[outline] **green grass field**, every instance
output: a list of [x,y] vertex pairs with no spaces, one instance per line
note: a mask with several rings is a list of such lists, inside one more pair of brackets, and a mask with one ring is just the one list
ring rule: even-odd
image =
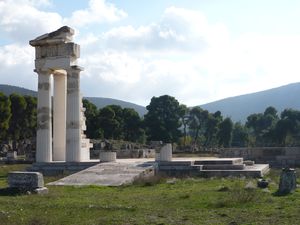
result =
[[[0,194],[0,224],[10,225],[27,224],[34,225],[51,224],[60,225],[67,224],[74,225],[80,224],[84,225],[95,224],[158,224],[242,224],[300,224],[300,191],[294,193],[281,197],[274,195],[277,189],[280,171],[273,170],[268,177],[272,180],[269,188],[270,192],[265,192],[260,189],[245,190],[244,186],[251,180],[256,184],[256,180],[247,179],[219,178],[210,179],[196,178],[177,179],[173,182],[167,182],[167,179],[160,178],[137,182],[132,186],[112,187],[98,187],[94,186],[82,187],[57,187],[49,186],[49,195],[27,195],[7,196]],[[0,188],[7,187],[6,179],[8,170],[24,170],[25,165],[0,165]],[[56,178],[45,178],[49,181]]]

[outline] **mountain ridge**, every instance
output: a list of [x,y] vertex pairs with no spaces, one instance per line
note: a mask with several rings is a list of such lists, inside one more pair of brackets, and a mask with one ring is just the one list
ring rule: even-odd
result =
[[[238,121],[245,122],[247,118],[250,114],[257,113],[263,113],[268,106],[272,106],[276,108],[280,112],[287,108],[292,108],[300,111],[300,101],[298,97],[300,93],[300,82],[297,82],[266,90],[253,93],[250,93],[232,97],[222,99],[212,102],[200,105],[200,107],[207,110],[212,113],[217,111],[221,111],[222,115],[230,117],[233,121],[238,122]],[[83,97],[90,101],[94,104],[99,108],[101,108],[112,104],[119,105],[124,108],[132,108],[136,110],[139,114],[141,116],[145,115],[147,111],[145,107],[140,105],[120,100],[110,98],[94,97]],[[6,85],[0,84],[0,91],[7,95],[14,93],[25,95],[37,96],[37,92],[32,90],[15,86],[10,85]]]
[[[94,104],[99,108],[103,108],[107,105],[119,105],[123,108],[132,108],[136,110],[139,114],[141,116],[145,115],[147,111],[145,107],[140,105],[120,100],[110,98],[96,97],[83,97],[83,98],[88,100]],[[23,95],[28,95],[32,96],[37,97],[37,92],[35,91],[20,87],[14,86],[12,85],[0,84],[0,92],[4,93],[5,95],[9,95],[13,93],[17,93]]]
[[200,105],[200,107],[207,110],[211,112],[221,111],[223,115],[231,117],[234,121],[238,121],[245,122],[247,118],[250,114],[257,113],[262,113],[268,106],[272,106],[276,108],[280,112],[287,108],[292,108],[300,111],[300,101],[297,96],[300,92],[300,82],[297,82],[266,90],[247,94],[231,97]]

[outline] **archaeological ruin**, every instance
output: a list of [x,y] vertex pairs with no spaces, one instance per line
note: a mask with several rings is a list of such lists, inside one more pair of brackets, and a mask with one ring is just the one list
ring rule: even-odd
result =
[[[82,103],[82,96],[80,92],[80,72],[84,69],[77,65],[77,60],[80,56],[80,46],[72,41],[74,31],[71,27],[64,26],[56,31],[42,35],[29,42],[31,46],[35,47],[35,71],[38,75],[38,81],[37,136],[36,162],[53,162],[57,161],[74,162],[81,162],[90,160],[89,150],[91,146],[89,139],[86,138],[84,132],[86,130],[84,113],[84,109]],[[53,93],[53,104],[52,101],[52,91]]]

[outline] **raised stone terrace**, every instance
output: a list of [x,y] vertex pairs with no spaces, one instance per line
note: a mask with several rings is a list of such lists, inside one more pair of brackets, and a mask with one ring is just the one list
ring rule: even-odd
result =
[[170,176],[192,176],[213,177],[236,176],[257,177],[261,177],[269,171],[269,167],[268,164],[258,164],[246,165],[242,158],[196,158],[173,158],[172,161],[165,161],[157,162],[153,159],[148,159],[144,158],[138,159],[117,159],[116,162],[110,162],[100,163],[91,167],[66,177],[55,182],[50,183],[50,185],[89,185],[112,186],[118,186],[131,183],[138,178],[145,176],[152,176],[156,174],[164,174]]

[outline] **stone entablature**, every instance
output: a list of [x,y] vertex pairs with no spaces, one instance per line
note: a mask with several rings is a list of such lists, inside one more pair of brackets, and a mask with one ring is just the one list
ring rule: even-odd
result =
[[44,47],[37,46],[36,49],[36,59],[42,59],[50,57],[64,57],[79,58],[80,56],[80,47],[78,44],[72,43],[63,43],[65,44],[54,45],[42,46]]

